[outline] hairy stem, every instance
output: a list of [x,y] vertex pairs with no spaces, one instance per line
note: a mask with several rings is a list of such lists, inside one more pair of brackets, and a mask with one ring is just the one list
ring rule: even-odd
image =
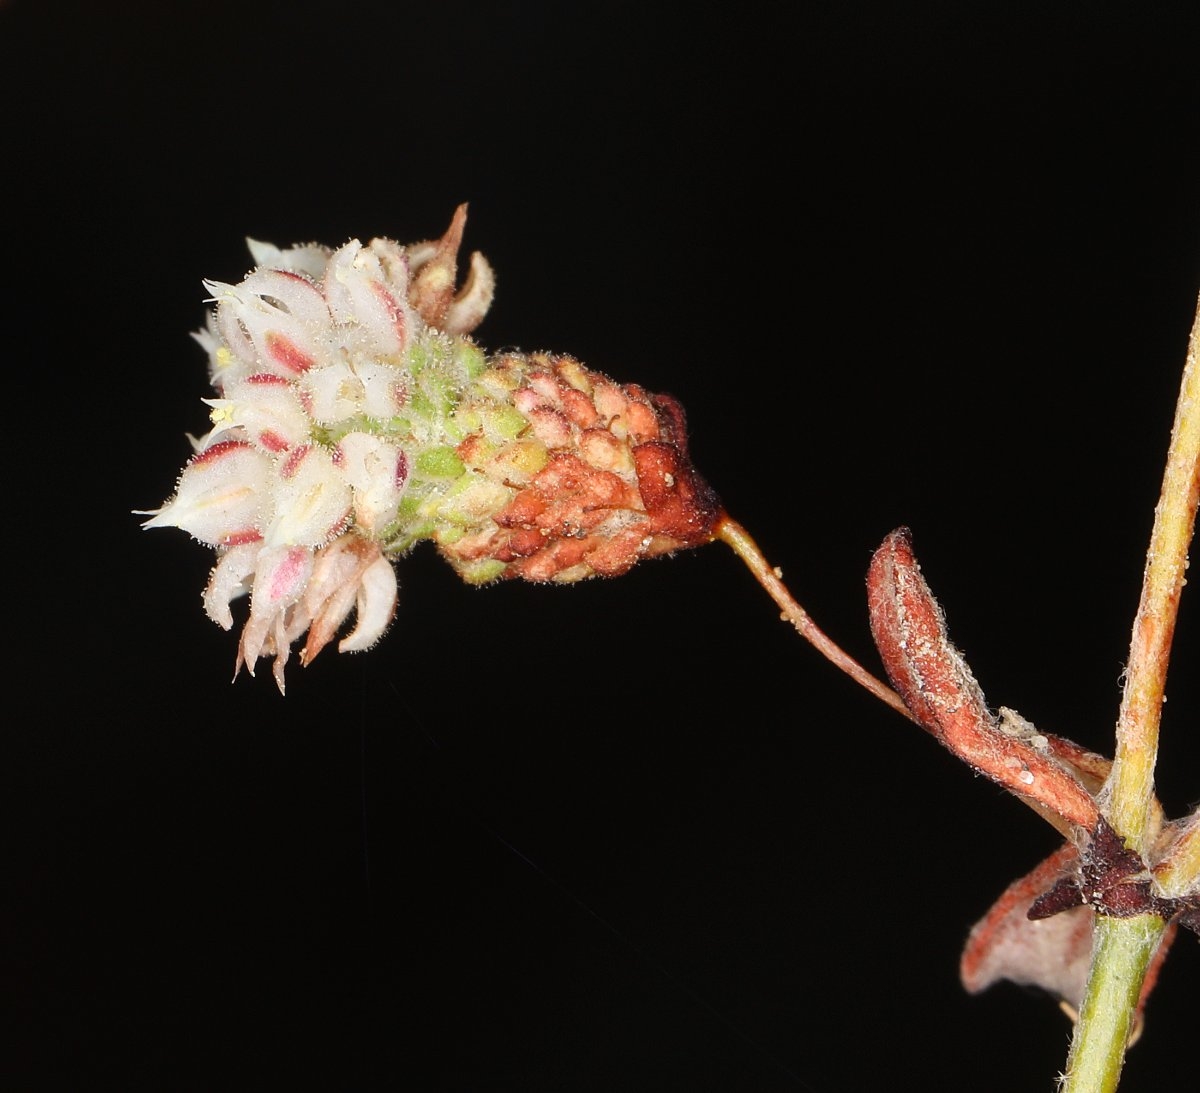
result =
[[1117,1088],[1143,979],[1151,959],[1162,937],[1166,923],[1158,916],[1144,915],[1126,919],[1098,916],[1093,943],[1093,964],[1061,1088],[1063,1093],[1109,1093]]
[[[1140,603],[1134,624],[1126,681],[1118,722],[1114,765],[1102,794],[1111,826],[1143,857],[1154,834],[1149,819],[1154,798],[1154,770],[1168,662],[1200,492],[1200,308],[1199,302],[1187,354],[1162,486],[1149,547]],[[1083,1006],[1076,1026],[1063,1087],[1066,1093],[1103,1093],[1117,1087],[1133,1015],[1146,970],[1167,924],[1157,916],[1145,915],[1123,920],[1097,916],[1090,973]],[[1188,838],[1172,868],[1170,880],[1179,891],[1187,888],[1198,862],[1193,840]]]
[[897,693],[865,669],[826,635],[790,594],[777,571],[770,566],[762,552],[745,528],[726,514],[722,514],[714,529],[714,535],[731,547],[781,609],[784,618],[822,655],[876,697],[906,718],[913,720],[913,716]]
[[1200,343],[1200,305],[1191,334],[1160,497],[1156,511],[1139,606],[1134,624],[1124,691],[1118,723],[1114,764],[1105,791],[1109,821],[1135,850],[1145,855],[1151,835],[1147,823],[1154,794],[1154,774],[1160,721],[1170,650],[1200,493]]

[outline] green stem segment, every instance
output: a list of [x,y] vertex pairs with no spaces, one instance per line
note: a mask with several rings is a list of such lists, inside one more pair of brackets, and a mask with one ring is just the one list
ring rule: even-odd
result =
[[1110,1093],[1117,1088],[1144,976],[1166,927],[1164,920],[1151,914],[1125,919],[1097,917],[1093,945],[1093,963],[1060,1093]]
[[[1200,301],[1192,330],[1145,570],[1142,594],[1134,624],[1124,693],[1117,727],[1115,761],[1103,794],[1108,820],[1129,845],[1145,856],[1154,834],[1148,822],[1153,792],[1160,717],[1172,640],[1200,493]],[[1070,1053],[1064,1085],[1064,1093],[1103,1093],[1116,1088],[1145,972],[1167,924],[1158,916],[1140,916],[1125,920],[1096,917],[1091,970]],[[1172,880],[1180,891],[1195,879],[1186,875],[1198,862],[1185,856],[1173,864]]]

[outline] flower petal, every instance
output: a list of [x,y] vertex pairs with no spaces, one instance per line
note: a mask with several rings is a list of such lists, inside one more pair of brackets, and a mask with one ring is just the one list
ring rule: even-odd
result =
[[271,463],[269,458],[244,441],[224,441],[211,446],[190,460],[180,477],[174,498],[142,524],[144,528],[179,527],[210,546],[233,545],[261,538],[261,520],[271,478]]
[[376,436],[360,432],[352,432],[343,437],[338,446],[340,471],[352,489],[355,523],[369,535],[377,535],[396,518],[408,477],[408,458],[399,446]]
[[278,474],[273,478],[275,511],[266,533],[266,540],[270,546],[293,545],[317,546],[332,539],[346,524],[352,507],[352,491],[336,467],[329,451],[315,445],[308,445],[294,450],[278,464]]
[[[301,597],[313,569],[313,552],[305,547],[287,546],[263,551],[259,557],[251,597],[251,613],[241,635],[240,656],[252,675],[259,655],[278,655],[281,650],[278,642],[266,643],[275,637],[284,612]],[[285,640],[281,647],[288,647]]]
[[207,439],[209,443],[229,430],[237,430],[259,449],[275,455],[308,441],[311,424],[300,398],[293,386],[285,378],[264,372],[229,384],[224,398],[202,400],[213,409],[210,417],[214,426]]
[[209,281],[204,283],[218,302],[216,326],[223,339],[235,355],[245,363],[290,378],[295,378],[317,363],[323,355],[325,338],[331,326],[329,312],[320,290],[304,276],[284,271],[259,268],[237,286]]
[[[324,278],[325,293],[333,319],[349,327],[352,348],[375,357],[399,357],[408,342],[410,322],[405,304],[406,272],[404,262],[390,263],[386,272],[379,255],[371,249],[363,249],[360,241],[352,240],[333,254]],[[389,275],[403,279],[398,283],[389,283]]]
[[232,600],[250,592],[249,578],[253,575],[261,549],[259,542],[232,547],[222,555],[211,573],[203,598],[206,614],[225,630],[231,630],[233,623],[230,605]]
[[356,603],[356,624],[354,630],[338,644],[339,653],[366,650],[380,638],[392,620],[397,603],[398,593],[394,569],[385,557],[381,556],[366,569],[361,578]]

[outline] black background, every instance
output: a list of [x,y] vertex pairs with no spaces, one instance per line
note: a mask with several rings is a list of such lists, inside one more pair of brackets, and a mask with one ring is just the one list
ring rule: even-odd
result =
[[[1056,844],[1048,827],[841,677],[798,639],[729,551],[715,545],[574,588],[464,587],[427,546],[401,563],[398,621],[375,650],[292,668],[285,699],[265,673],[229,684],[236,643],[199,610],[210,553],[176,532],[142,533],[130,510],[160,505],[205,421],[201,277],[235,280],[248,269],[244,235],[280,242],[434,237],[468,200],[467,247],[487,253],[500,278],[482,344],[567,350],[615,378],[674,393],[688,406],[696,462],[825,629],[873,668],[862,586],[869,554],[891,528],[910,524],[925,571],[991,701],[1109,753],[1121,672],[1200,273],[1199,42],[1188,5],[955,3],[685,6],[593,4],[0,3],[0,103],[4,118],[8,705],[3,992],[13,1006],[2,1063],[10,1089],[819,1090],[895,1086],[1051,1089],[1070,1030],[1051,1002],[1008,985],[969,999],[955,978],[961,941],[998,892]],[[1194,1051],[1198,945],[1187,936],[1169,960],[1123,1089],[1181,1089]],[[1197,609],[1184,602],[1163,728],[1159,789],[1174,815],[1197,803]]]

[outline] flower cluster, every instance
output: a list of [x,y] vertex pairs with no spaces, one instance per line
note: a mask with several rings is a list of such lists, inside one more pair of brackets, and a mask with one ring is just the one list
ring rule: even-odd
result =
[[238,667],[272,656],[279,689],[292,644],[308,634],[299,659],[309,663],[355,613],[354,627],[338,644],[342,652],[367,648],[379,638],[393,617],[398,593],[391,560],[430,538],[465,579],[478,583],[505,577],[562,582],[626,572],[638,559],[710,540],[720,507],[688,461],[683,414],[675,400],[616,383],[563,355],[505,353],[489,359],[469,336],[492,302],[494,279],[486,260],[474,253],[464,286],[457,290],[457,255],[465,220],[463,205],[443,238],[406,247],[381,239],[331,249],[311,244],[286,250],[251,242],[256,267],[239,285],[205,282],[216,306],[196,340],[208,351],[215,398],[207,399],[212,426],[180,477],[174,497],[143,526],[181,528],[219,552],[203,599],[207,615],[227,630],[233,626],[232,600],[249,593],[250,611],[239,642]]

